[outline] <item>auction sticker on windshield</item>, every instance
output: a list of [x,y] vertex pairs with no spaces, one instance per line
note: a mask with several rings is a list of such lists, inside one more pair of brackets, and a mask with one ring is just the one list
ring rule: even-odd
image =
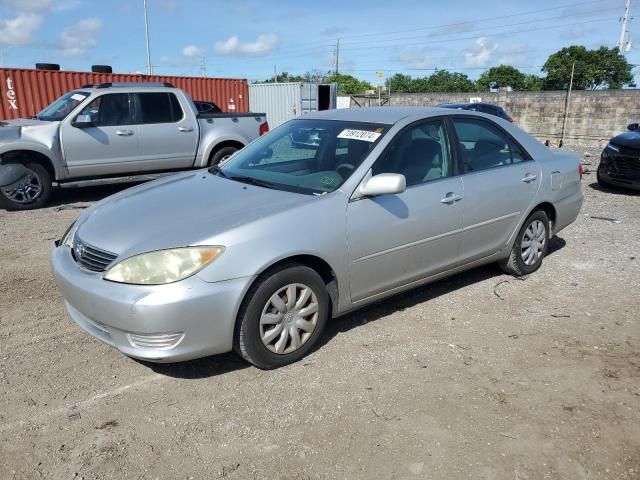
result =
[[73,94],[72,96],[71,94],[71,99],[75,100],[76,101],[83,101],[86,97],[85,95],[77,94]]
[[345,129],[336,137],[339,138],[357,140],[365,141],[372,143],[376,141],[381,135],[381,133],[373,131],[360,130],[350,129]]

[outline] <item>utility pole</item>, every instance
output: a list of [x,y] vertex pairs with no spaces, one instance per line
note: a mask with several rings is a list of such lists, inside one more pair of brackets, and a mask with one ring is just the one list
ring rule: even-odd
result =
[[337,39],[335,61],[335,71],[336,77],[339,73],[339,53],[340,43],[340,39]]
[[151,63],[151,58],[149,38],[148,17],[147,0],[143,0],[144,12],[145,34],[146,45],[147,63],[147,69],[148,75],[153,75],[153,67]]
[[206,71],[205,58],[203,57],[201,57],[200,74],[200,75],[202,78],[206,77]]
[[626,38],[628,33],[628,23],[630,19],[630,14],[631,0],[626,0],[624,14],[622,18],[622,24],[620,36],[618,43],[618,48],[619,54],[623,55],[627,42]]
[[565,138],[566,126],[570,103],[575,66],[575,61],[572,65],[572,69],[570,78],[570,82],[566,99],[565,103],[565,107],[561,139],[559,145],[560,149],[563,146]]
[[274,63],[274,72],[273,83],[277,83],[277,67]]

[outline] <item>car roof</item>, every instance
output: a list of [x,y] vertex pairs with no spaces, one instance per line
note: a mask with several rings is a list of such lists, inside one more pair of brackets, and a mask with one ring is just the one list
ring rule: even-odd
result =
[[353,108],[339,109],[311,112],[298,118],[305,119],[311,119],[334,120],[373,123],[390,124],[394,124],[405,118],[413,116],[423,116],[428,117],[443,113],[443,109],[434,107],[367,107],[357,108]]

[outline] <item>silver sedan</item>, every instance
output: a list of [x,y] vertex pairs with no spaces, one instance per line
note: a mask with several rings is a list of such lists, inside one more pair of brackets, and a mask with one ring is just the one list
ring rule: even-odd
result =
[[551,237],[576,219],[582,205],[579,157],[552,151],[515,126],[494,116],[464,111],[405,108],[364,108],[320,112],[290,121],[241,150],[222,165],[175,175],[120,192],[86,210],[52,249],[53,272],[71,317],[87,332],[132,357],[159,362],[180,361],[233,350],[259,368],[275,368],[299,360],[314,347],[328,319],[408,289],[493,261],[512,275],[527,275],[540,268]]

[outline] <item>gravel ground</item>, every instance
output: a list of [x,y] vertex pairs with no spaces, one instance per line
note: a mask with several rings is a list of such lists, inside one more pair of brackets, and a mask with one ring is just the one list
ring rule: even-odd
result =
[[333,478],[640,479],[640,211],[640,195],[618,191],[600,191],[595,184],[595,173],[584,176],[585,205],[579,219],[552,241],[552,251],[540,271],[522,281],[506,276],[493,266],[480,268],[390,299],[330,323],[319,349],[299,363],[269,373],[250,367],[231,354],[175,365],[148,365],[128,358],[87,336],[67,316],[47,265],[50,245],[81,211],[75,209],[55,210],[59,205],[91,203],[116,189],[98,189],[56,192],[52,208],[20,213],[0,212],[0,479],[99,479],[122,478],[181,479],[238,478],[329,479]]

